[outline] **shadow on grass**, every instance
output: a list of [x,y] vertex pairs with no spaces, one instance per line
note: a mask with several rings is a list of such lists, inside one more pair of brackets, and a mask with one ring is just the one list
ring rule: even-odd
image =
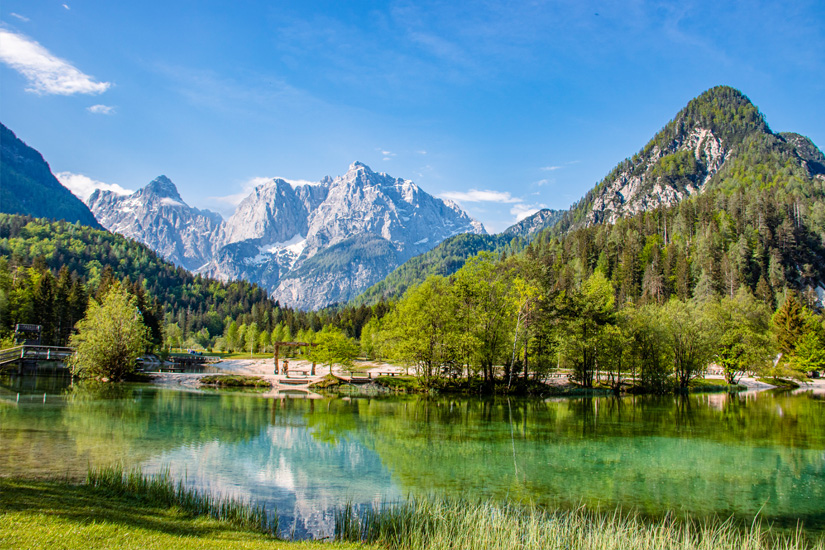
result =
[[75,485],[64,482],[24,480],[0,478],[0,515],[17,512],[44,516],[45,528],[51,518],[84,526],[103,523],[165,534],[175,537],[225,537],[231,539],[238,529],[225,523],[198,518],[177,508],[164,508],[151,504],[140,498],[117,495],[111,492],[83,485]]

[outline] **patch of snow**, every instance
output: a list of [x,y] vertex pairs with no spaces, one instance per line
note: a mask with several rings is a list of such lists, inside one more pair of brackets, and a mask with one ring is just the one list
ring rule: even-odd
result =
[[429,238],[425,238],[413,243],[416,245],[427,243],[429,240]]

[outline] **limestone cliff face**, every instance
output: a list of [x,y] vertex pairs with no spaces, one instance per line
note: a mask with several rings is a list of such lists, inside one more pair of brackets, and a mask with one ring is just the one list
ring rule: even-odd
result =
[[670,206],[688,196],[701,191],[704,185],[708,183],[723,165],[731,152],[730,147],[710,129],[697,127],[683,135],[679,135],[663,148],[655,144],[641,161],[625,166],[602,186],[587,217],[588,224],[613,223],[621,217],[664,206]]
[[88,198],[87,203],[97,219],[106,229],[134,239],[148,246],[169,261],[193,271],[201,268],[211,261],[216,241],[219,237],[222,221],[220,214],[191,207],[184,202],[173,182],[161,175],[145,187],[130,195],[122,196],[109,191],[97,190]]
[[379,280],[407,259],[429,250],[448,237],[465,232],[484,233],[483,227],[465,213],[454,203],[436,198],[423,191],[413,182],[374,172],[364,164],[355,162],[345,174],[336,178],[326,178],[315,184],[293,185],[283,180],[276,179],[258,187],[245,199],[224,226],[211,263],[201,271],[224,280],[242,278],[262,284],[271,290],[274,298],[293,307],[313,309],[348,300]]

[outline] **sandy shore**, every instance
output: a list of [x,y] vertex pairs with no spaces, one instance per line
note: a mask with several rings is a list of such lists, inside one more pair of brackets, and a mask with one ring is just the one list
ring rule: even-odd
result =
[[[221,361],[213,366],[228,374],[240,374],[260,377],[272,383],[273,391],[262,395],[278,395],[285,391],[293,393],[297,391],[309,392],[307,386],[322,379],[330,372],[329,367],[317,365],[315,376],[311,374],[312,364],[308,361],[297,359],[289,359],[289,377],[274,374],[274,358],[265,359],[233,359]],[[199,379],[212,373],[160,373],[152,375],[154,384],[181,386],[195,389],[199,387]],[[407,372],[401,367],[387,363],[368,361],[358,361],[355,365],[359,377],[368,376],[372,378],[393,373],[400,375]],[[810,391],[818,395],[825,395],[825,379],[809,379],[793,393]],[[774,386],[760,381],[752,377],[743,377],[738,383],[746,387],[748,392],[757,392],[775,388]],[[339,367],[334,367],[332,371],[336,376],[346,379],[350,378],[350,372]],[[551,378],[548,383],[552,385],[563,385],[567,383],[566,377]],[[707,379],[722,379],[721,375],[708,375]]]
[[[308,385],[321,380],[330,372],[329,367],[317,365],[314,377],[311,373],[312,365],[308,360],[289,359],[289,376],[274,373],[274,358],[266,359],[230,359],[211,365],[224,373],[257,376],[269,381],[274,388],[263,396],[277,396],[285,392],[309,392]],[[200,378],[215,373],[155,373],[151,375],[154,383],[169,386],[181,386],[194,389],[200,387]],[[390,373],[404,374],[404,369],[386,363],[362,361],[355,364],[359,377],[369,376],[373,378]],[[336,376],[346,379],[350,378],[350,372],[335,366],[332,371]]]

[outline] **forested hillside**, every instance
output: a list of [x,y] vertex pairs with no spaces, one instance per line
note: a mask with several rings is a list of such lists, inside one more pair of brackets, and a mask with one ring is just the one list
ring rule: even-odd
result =
[[[156,344],[173,339],[175,344],[211,348],[235,323],[235,334],[240,327],[256,327],[255,349],[259,347],[259,336],[280,327],[283,335],[295,335],[304,330],[318,330],[326,324],[335,324],[355,338],[376,308],[351,308],[328,313],[304,312],[283,308],[268,297],[264,289],[242,280],[226,283],[193,274],[160,258],[146,246],[118,235],[80,225],[21,216],[0,214],[0,338],[8,338],[16,323],[44,324],[48,343],[65,343],[74,324],[83,314],[88,298],[101,294],[103,288],[112,280],[125,281],[138,297],[147,323],[153,330]],[[247,347],[245,342],[229,342],[231,349]]]
[[584,387],[605,379],[618,391],[629,380],[643,391],[663,391],[672,386],[684,389],[712,362],[722,367],[731,383],[746,371],[799,378],[805,370],[825,369],[825,208],[824,155],[810,140],[795,134],[773,134],[751,101],[734,89],[722,87],[710,90],[692,102],[633,158],[625,160],[551,228],[547,229],[515,256],[479,255],[449,277],[430,276],[422,284],[411,286],[385,319],[367,324],[361,344],[372,353],[416,365],[420,376],[435,386],[447,374],[477,375],[490,384],[502,383],[497,365],[502,365],[508,388],[511,381],[566,366]]
[[467,233],[448,238],[433,249],[409,260],[397,268],[384,279],[374,285],[350,302],[350,305],[375,304],[382,300],[392,300],[398,298],[410,287],[421,283],[430,275],[448,276],[454,273],[464,265],[468,259],[483,251],[509,255],[517,252],[545,229],[550,228],[562,217],[565,211],[543,209],[496,235],[482,235]]

